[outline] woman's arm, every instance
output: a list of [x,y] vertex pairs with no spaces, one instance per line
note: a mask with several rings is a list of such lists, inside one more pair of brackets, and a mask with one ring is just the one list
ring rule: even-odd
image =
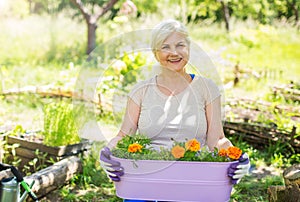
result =
[[128,98],[127,105],[123,121],[121,128],[116,137],[115,137],[108,143],[107,147],[108,147],[111,149],[116,146],[117,142],[122,139],[125,135],[130,134],[135,134],[137,129],[140,112],[140,106],[135,103],[131,98]]
[[214,150],[215,147],[219,148],[217,149],[225,148],[225,149],[232,145],[232,143],[225,137],[221,118],[221,101],[220,97],[219,97],[214,100],[214,101],[207,105],[206,106],[207,129],[207,144],[210,150]]

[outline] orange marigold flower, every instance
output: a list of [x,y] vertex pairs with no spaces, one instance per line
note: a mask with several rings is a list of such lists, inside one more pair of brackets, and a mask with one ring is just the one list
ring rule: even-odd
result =
[[222,148],[222,149],[219,150],[218,153],[219,156],[227,156],[227,150]]
[[242,150],[240,148],[233,146],[232,146],[227,149],[227,153],[228,157],[235,160],[239,159],[242,154]]
[[172,155],[176,158],[180,158],[184,156],[185,150],[184,148],[178,145],[177,145],[173,147],[171,151]]
[[143,147],[143,146],[137,143],[132,143],[134,144],[130,144],[128,147],[128,152],[134,153],[137,152],[141,152]]
[[200,145],[199,141],[195,140],[197,139],[192,139],[188,141],[185,143],[185,145],[186,149],[192,151],[199,151],[200,149]]

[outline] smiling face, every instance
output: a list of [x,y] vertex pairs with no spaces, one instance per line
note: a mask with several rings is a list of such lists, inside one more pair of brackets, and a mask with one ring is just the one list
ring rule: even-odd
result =
[[189,45],[187,41],[185,36],[183,34],[176,32],[174,32],[168,37],[166,39],[159,48],[156,52],[155,56],[161,65],[161,66],[173,71],[180,72],[184,71],[184,68],[187,63],[189,59]]

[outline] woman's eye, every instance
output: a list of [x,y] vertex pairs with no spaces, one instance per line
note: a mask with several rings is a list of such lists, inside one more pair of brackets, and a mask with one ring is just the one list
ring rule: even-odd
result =
[[168,46],[165,46],[161,47],[161,49],[165,50],[169,48]]

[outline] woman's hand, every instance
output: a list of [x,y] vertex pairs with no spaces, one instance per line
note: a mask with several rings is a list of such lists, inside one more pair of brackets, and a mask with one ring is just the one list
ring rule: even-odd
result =
[[100,155],[100,163],[107,175],[111,180],[116,182],[120,181],[120,178],[123,174],[124,176],[124,170],[119,161],[111,160],[111,152],[109,148],[107,147],[105,147],[101,150]]
[[239,161],[238,163],[231,164],[228,170],[228,176],[232,178],[231,179],[232,184],[236,184],[239,183],[240,179],[244,176],[249,173],[250,166],[250,162],[249,157],[246,152],[239,158],[238,162]]

